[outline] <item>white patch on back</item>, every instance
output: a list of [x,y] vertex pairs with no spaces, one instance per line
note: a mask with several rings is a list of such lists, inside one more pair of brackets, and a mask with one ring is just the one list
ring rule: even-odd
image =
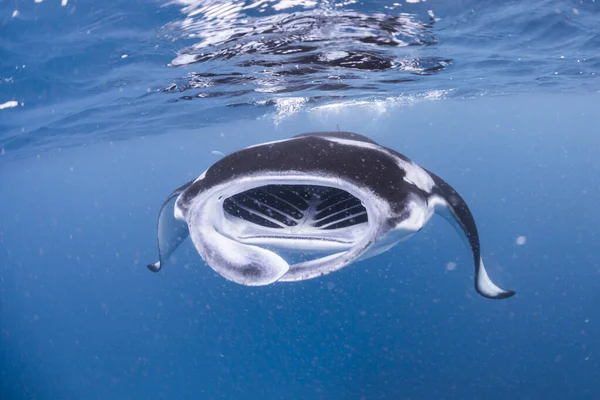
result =
[[430,193],[435,185],[434,181],[428,173],[420,167],[413,162],[407,162],[397,157],[397,161],[400,167],[404,169],[406,173],[404,180],[417,186],[421,190]]
[[206,170],[198,177],[193,181],[196,182],[203,180],[205,177],[208,169]]
[[362,141],[350,139],[343,139],[335,137],[324,137],[326,140],[344,145],[352,146],[379,151],[394,159],[396,163],[405,173],[404,180],[409,183],[414,185],[421,190],[431,194],[432,189],[435,185],[434,181],[426,171],[413,162],[406,161],[399,157],[388,151],[380,145]]
[[249,149],[257,147],[272,145],[274,144],[281,143],[298,139],[301,139],[297,137],[291,137],[293,138],[289,138],[268,142],[252,145],[245,148],[243,149]]
[[335,137],[321,137],[329,141],[345,145],[358,147],[371,149],[375,150],[382,151],[381,146],[368,142],[351,139],[347,139]]

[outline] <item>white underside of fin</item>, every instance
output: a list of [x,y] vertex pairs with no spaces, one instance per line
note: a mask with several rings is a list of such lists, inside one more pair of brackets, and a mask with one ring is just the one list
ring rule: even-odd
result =
[[514,295],[514,291],[510,290],[505,290],[494,284],[487,273],[482,259],[480,258],[479,268],[479,272],[476,283],[476,288],[478,292],[482,295],[491,299],[501,299],[509,297]]
[[156,261],[156,262],[149,265],[148,266],[149,269],[153,272],[158,272],[162,267],[162,266],[160,261]]
[[[492,282],[485,268],[483,261],[480,256],[479,263],[476,273],[477,277],[475,284],[477,292],[486,297],[492,299],[500,299],[509,297],[513,295],[514,291],[502,289]],[[472,251],[469,241],[458,220],[457,217],[444,199],[438,196],[432,196],[428,201],[429,205],[435,212],[446,220],[454,228],[461,238],[466,247],[471,251]]]
[[477,281],[477,291],[482,294],[488,297],[493,298],[503,297],[510,292],[499,287],[492,282],[488,275],[486,270],[482,259],[480,259],[479,269],[479,273]]
[[176,204],[182,189],[180,188],[170,194],[169,198],[163,203],[159,212],[157,231],[157,235],[159,251],[159,259],[157,262],[147,265],[148,269],[153,272],[157,272],[161,270],[162,266],[179,246],[188,236],[188,229],[186,221],[182,217],[178,215],[178,208]]

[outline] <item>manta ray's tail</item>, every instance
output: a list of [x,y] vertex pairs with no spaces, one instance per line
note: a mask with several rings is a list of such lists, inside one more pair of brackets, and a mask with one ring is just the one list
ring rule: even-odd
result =
[[444,217],[459,233],[465,239],[471,250],[473,255],[475,268],[475,287],[478,293],[487,298],[494,299],[504,299],[513,296],[516,292],[504,289],[494,284],[489,277],[483,263],[480,252],[480,245],[478,233],[474,219],[466,203],[458,193],[446,182],[434,174],[428,171],[432,177],[436,184],[433,195],[428,199],[428,203],[434,207],[436,213]]

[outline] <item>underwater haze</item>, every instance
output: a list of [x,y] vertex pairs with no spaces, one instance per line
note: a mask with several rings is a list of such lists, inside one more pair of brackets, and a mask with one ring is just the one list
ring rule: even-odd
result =
[[[432,399],[600,399],[600,166],[600,4],[592,0],[423,1],[215,0],[13,0],[0,2],[0,399],[323,399],[327,400]],[[453,228],[436,216],[416,235],[382,254],[313,280],[251,287],[227,281],[204,262],[188,238],[156,275],[145,267],[157,258],[156,223],[161,204],[174,189],[193,179],[225,155],[248,146],[313,131],[334,131],[338,129],[362,134],[409,157],[451,184],[467,202],[478,225],[483,258],[490,276],[499,286],[517,291],[515,296],[501,300],[485,299],[474,290],[472,256]]]

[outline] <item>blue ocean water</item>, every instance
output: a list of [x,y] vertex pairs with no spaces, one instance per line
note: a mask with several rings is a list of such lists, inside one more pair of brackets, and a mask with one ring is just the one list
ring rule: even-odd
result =
[[[5,399],[591,399],[600,398],[600,323],[599,180],[600,8],[596,1],[365,1],[269,0],[220,2],[212,0],[137,1],[5,0],[0,3],[0,396]],[[314,280],[249,288],[227,281],[207,267],[188,240],[159,274],[151,274],[145,266],[156,259],[156,217],[163,200],[173,189],[194,178],[225,154],[254,144],[310,131],[336,130],[359,132],[404,154],[448,181],[466,199],[478,224],[486,266],[493,281],[518,293],[507,300],[486,300],[474,291],[471,258],[455,231],[441,218],[434,218],[421,232],[385,253]]]

